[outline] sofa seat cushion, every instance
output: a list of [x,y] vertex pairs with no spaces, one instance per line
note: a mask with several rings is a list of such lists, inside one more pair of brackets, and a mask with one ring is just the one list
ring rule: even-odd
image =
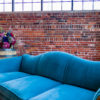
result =
[[29,76],[22,78],[9,81],[5,82],[0,85],[0,93],[7,98],[9,98],[9,100],[26,100],[30,98],[38,95],[48,90],[57,86],[61,84],[61,83],[51,80],[47,78],[45,78],[41,76],[38,76],[33,75]]
[[29,99],[30,100],[93,100],[93,97],[95,93],[96,92],[92,91],[78,87],[77,87],[70,85],[61,85],[57,87],[45,92],[44,93],[37,96]]
[[9,72],[7,73],[0,73],[0,83],[4,82],[15,79],[23,77],[30,75],[22,72]]

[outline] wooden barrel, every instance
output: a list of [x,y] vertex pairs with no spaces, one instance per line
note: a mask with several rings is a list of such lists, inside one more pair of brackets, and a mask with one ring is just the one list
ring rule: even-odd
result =
[[0,59],[9,58],[17,56],[16,50],[14,49],[0,49]]

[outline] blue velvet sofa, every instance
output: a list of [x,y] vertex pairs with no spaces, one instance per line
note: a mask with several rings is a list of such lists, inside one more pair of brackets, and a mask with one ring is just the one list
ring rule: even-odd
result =
[[21,56],[10,58],[0,60],[0,100],[97,100],[97,99],[99,96],[100,92],[99,87],[100,89],[100,62],[98,61],[91,61],[82,59],[73,55],[67,53],[54,51],[55,52],[50,52],[35,56],[25,54],[22,56]]

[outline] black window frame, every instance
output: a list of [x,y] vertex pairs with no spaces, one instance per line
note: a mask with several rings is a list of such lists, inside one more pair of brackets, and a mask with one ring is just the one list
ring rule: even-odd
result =
[[[82,11],[83,10],[84,12],[83,6],[84,8],[84,2],[90,2],[91,1],[93,3],[92,6],[92,10],[94,10],[94,4],[96,1],[100,1],[99,0],[79,0],[81,1],[76,0],[72,0],[70,1],[69,1],[71,4],[71,10],[69,11],[74,11],[74,2],[82,2],[82,10],[79,10]],[[15,0],[12,0],[12,4],[11,2],[12,6],[12,12],[16,12],[15,9]],[[43,9],[43,4],[44,4],[43,0],[40,0],[41,8],[40,12],[41,11],[45,11]],[[23,11],[24,7],[25,6],[23,6],[25,2],[23,1],[25,0],[22,0],[22,13],[24,10]],[[60,0],[62,1],[58,1],[56,2],[61,2],[61,9],[62,7],[62,2],[68,2],[68,1],[64,0],[66,1],[64,1]],[[5,0],[3,2],[4,6],[3,4],[3,11],[5,11],[5,4],[7,3],[4,3]],[[33,2],[26,2],[28,3],[32,3],[33,4],[34,3],[33,0],[31,1]],[[51,4],[53,4],[53,0],[51,0]],[[59,10],[59,11],[63,11],[61,10],[63,9]],[[34,11],[33,8],[32,11]],[[53,11],[52,9],[51,11]],[[99,8],[99,10],[100,10],[100,9]]]

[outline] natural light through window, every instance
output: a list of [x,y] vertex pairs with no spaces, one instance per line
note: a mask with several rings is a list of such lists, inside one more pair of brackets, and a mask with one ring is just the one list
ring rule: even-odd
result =
[[16,11],[14,12],[24,11],[65,11],[80,10],[84,10],[82,11],[87,10],[100,10],[100,0],[0,0],[0,12],[9,12]]

